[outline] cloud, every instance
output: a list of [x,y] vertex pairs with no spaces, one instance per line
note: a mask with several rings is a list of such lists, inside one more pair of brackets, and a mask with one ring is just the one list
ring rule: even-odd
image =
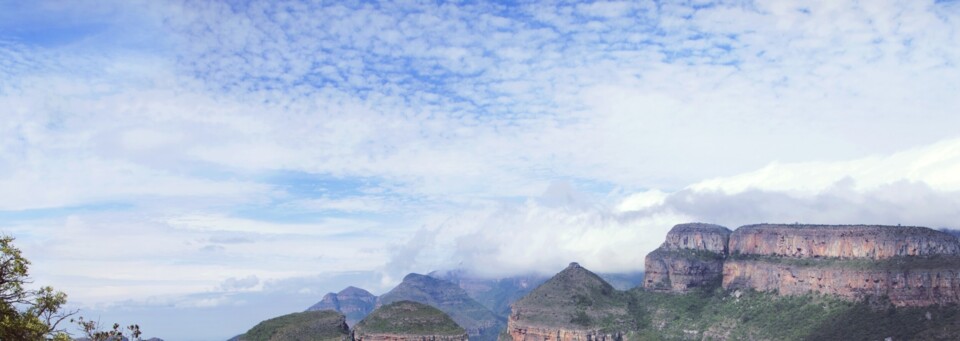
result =
[[[636,270],[673,223],[701,220],[731,226],[762,221],[867,222],[952,226],[956,220],[958,95],[960,80],[957,5],[932,1],[886,1],[862,3],[788,1],[665,3],[651,2],[421,4],[281,1],[156,3],[111,1],[96,5],[1,5],[0,40],[0,188],[0,229],[16,234],[33,261],[37,280],[69,291],[72,300],[91,305],[121,302],[131,297],[167,297],[156,301],[186,309],[215,309],[245,301],[218,291],[226,279],[256,276],[262,286],[288,278],[355,270],[384,273],[371,282],[388,287],[407,271],[425,272],[442,267],[467,267],[487,275],[557,270],[574,259],[597,271]],[[324,281],[309,289],[322,292],[339,290]]]
[[241,290],[252,289],[257,286],[260,282],[259,278],[255,275],[252,275],[241,278],[236,278],[232,277],[224,280],[220,287],[225,291],[234,291]]

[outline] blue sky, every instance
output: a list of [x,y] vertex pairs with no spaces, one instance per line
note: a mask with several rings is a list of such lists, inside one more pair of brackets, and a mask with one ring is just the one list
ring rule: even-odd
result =
[[644,255],[658,245],[671,225],[694,220],[734,226],[760,222],[876,223],[960,228],[960,114],[960,8],[955,1],[905,1],[474,2],[146,1],[0,1],[0,194],[0,231],[14,236],[32,262],[35,281],[67,291],[73,305],[103,319],[138,322],[148,334],[175,340],[221,340],[243,331],[264,318],[309,307],[324,294],[353,284],[381,294],[408,273],[457,268],[492,277],[532,272],[553,273],[572,261],[602,272],[642,270]]

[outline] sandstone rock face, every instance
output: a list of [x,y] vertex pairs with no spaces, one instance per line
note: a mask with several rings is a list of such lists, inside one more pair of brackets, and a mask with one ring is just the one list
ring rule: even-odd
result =
[[[731,234],[722,227],[700,224],[684,224],[673,227],[662,246],[647,256],[645,288],[654,291],[684,293],[692,288],[711,285],[719,281],[724,289],[750,288],[762,291],[775,291],[784,296],[817,292],[854,300],[883,296],[896,306],[919,306],[960,303],[960,241],[954,236],[943,232],[921,227],[850,225],[781,225],[767,224],[742,226]],[[728,240],[727,248],[717,244],[722,240]]]
[[644,287],[649,290],[667,292],[684,293],[694,288],[720,284],[723,267],[723,261],[727,254],[728,242],[731,231],[724,227],[717,225],[693,223],[674,226],[668,234],[665,242],[656,250],[647,255],[645,259],[645,274]]
[[853,268],[841,265],[815,266],[798,266],[767,261],[745,260],[729,260],[724,263],[723,274],[723,287],[727,289],[750,288],[761,291],[776,291],[782,295],[795,295],[816,292],[834,295],[853,300],[857,300],[867,297],[888,297],[892,304],[899,306],[924,306],[934,304],[960,303],[960,267],[950,268],[921,268],[873,269]]
[[666,250],[699,250],[713,252],[719,254],[727,254],[728,242],[731,232],[728,228],[719,225],[696,223],[675,225],[667,235],[666,240],[660,247]]
[[508,323],[508,332],[514,341],[621,341],[623,338],[621,333],[605,333],[599,330],[575,330],[555,328],[525,326],[510,320]]
[[730,237],[729,249],[732,254],[747,254],[807,258],[829,257],[882,259],[905,256],[960,255],[960,244],[955,237],[943,232],[921,227],[850,225],[780,225],[764,224],[739,227]]
[[468,341],[468,338],[466,334],[459,336],[428,335],[426,336],[422,335],[400,334],[387,334],[384,333],[380,334],[363,334],[355,335],[354,340],[357,341]]

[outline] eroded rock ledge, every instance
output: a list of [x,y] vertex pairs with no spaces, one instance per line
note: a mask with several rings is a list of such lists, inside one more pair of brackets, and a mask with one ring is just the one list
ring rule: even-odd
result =
[[[645,288],[656,291],[682,293],[694,288],[719,284],[726,289],[746,288],[788,295],[817,292],[854,300],[870,297],[885,297],[897,306],[920,306],[938,304],[960,303],[960,242],[954,236],[924,227],[849,225],[782,225],[768,224],[743,226],[732,232],[721,226],[701,224],[676,225],[668,234],[666,242],[647,256]],[[725,237],[728,243],[724,248],[716,243]]]

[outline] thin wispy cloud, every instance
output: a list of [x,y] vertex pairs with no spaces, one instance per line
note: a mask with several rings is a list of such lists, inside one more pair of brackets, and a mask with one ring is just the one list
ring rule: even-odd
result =
[[[656,247],[672,224],[689,221],[717,222],[731,227],[754,222],[894,223],[957,227],[957,136],[960,78],[960,7],[950,1],[696,1],[684,3],[645,1],[596,1],[579,3],[333,2],[296,1],[190,2],[109,1],[94,3],[48,2],[0,4],[0,193],[0,230],[15,235],[32,261],[37,281],[67,291],[78,306],[147,312],[146,306],[165,307],[156,325],[172,326],[175,316],[200,316],[203,309],[248,307],[284,297],[264,312],[301,310],[313,302],[292,303],[310,293],[315,299],[359,277],[374,292],[386,291],[407,272],[460,267],[488,276],[555,271],[574,259],[597,271],[639,271],[645,253]],[[159,336],[177,339],[221,339],[242,330],[212,330],[207,336],[171,332]],[[250,325],[267,316],[243,314],[238,324]]]

